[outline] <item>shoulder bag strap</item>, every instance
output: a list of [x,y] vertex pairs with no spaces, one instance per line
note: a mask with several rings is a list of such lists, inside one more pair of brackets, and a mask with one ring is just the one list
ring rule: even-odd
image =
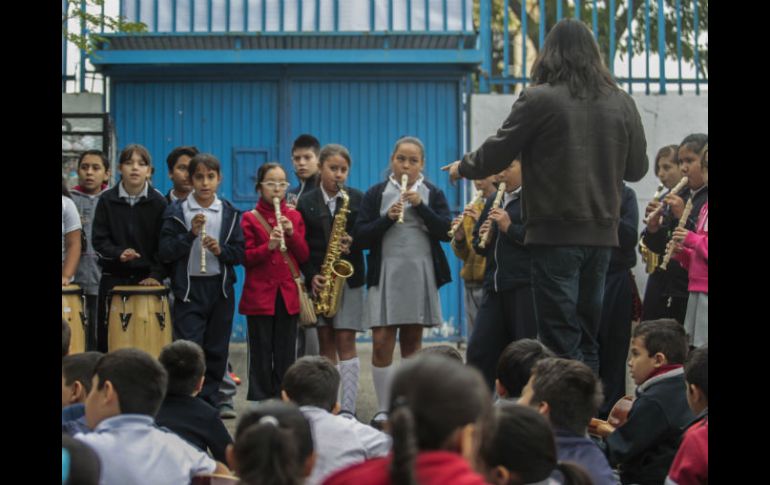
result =
[[[293,278],[296,279],[300,277],[293,263],[286,253],[279,250],[280,253],[285,261],[289,267]],[[250,211],[262,225],[265,229],[269,235],[272,230],[272,228],[260,213],[254,209]]]

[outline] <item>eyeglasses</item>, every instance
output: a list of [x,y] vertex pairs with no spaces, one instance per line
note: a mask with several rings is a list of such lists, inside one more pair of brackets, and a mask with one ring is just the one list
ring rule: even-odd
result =
[[261,184],[269,188],[274,190],[277,189],[285,189],[289,186],[289,182],[278,182],[269,181],[265,182],[261,182]]

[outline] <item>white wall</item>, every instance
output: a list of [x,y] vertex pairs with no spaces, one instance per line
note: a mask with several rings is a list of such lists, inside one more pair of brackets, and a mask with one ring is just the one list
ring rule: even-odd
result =
[[[647,152],[651,168],[641,181],[628,184],[636,192],[639,205],[640,219],[639,233],[641,232],[644,209],[654,193],[659,182],[654,173],[654,157],[660,147],[671,144],[679,144],[684,137],[691,133],[708,133],[708,93],[699,95],[691,94],[649,95],[637,94],[633,95],[643,123],[647,140]],[[495,133],[509,113],[517,95],[473,94],[471,100],[470,132],[471,138],[471,149],[475,149],[488,137]],[[641,259],[637,252],[637,265],[634,271],[639,289],[643,294],[647,278]]]

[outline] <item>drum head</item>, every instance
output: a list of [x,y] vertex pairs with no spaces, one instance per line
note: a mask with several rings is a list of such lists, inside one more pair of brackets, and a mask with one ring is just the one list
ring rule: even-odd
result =
[[155,286],[127,285],[125,286],[116,286],[108,291],[108,296],[117,295],[121,296],[144,295],[149,295],[164,296],[169,294],[170,290],[164,286]]
[[62,295],[67,295],[80,294],[82,293],[82,289],[79,285],[71,284],[72,285],[63,286],[62,289]]

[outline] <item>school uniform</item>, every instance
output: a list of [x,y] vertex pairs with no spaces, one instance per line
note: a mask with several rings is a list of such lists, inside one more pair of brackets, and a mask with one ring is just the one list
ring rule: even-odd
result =
[[[554,434],[557,450],[557,457],[560,462],[572,462],[581,466],[587,471],[591,478],[594,485],[616,485],[617,481],[614,476],[606,457],[594,441],[586,436],[581,436],[565,429],[555,429]],[[557,476],[558,470],[552,477]]]
[[[467,339],[469,340],[473,332],[479,309],[483,301],[484,293],[483,285],[486,266],[486,258],[477,253],[472,247],[473,231],[476,222],[470,217],[464,217],[462,222],[463,240],[459,243],[452,234],[451,246],[454,253],[464,263],[459,276],[464,280],[465,289],[464,296],[464,302],[467,321]],[[480,215],[485,206],[485,200],[479,200],[472,206]]]
[[696,485],[708,483],[708,408],[688,425],[674,460],[665,481],[665,485]]
[[684,324],[690,346],[699,347],[708,344],[708,201],[705,202],[700,211],[695,231],[690,231],[682,242],[682,252],[673,255],[672,259],[676,259],[688,273],[688,287],[689,293],[687,309]]
[[[228,202],[215,196],[214,201],[208,208],[201,207],[193,196],[168,206],[164,215],[160,238],[159,256],[162,262],[172,266],[172,290],[175,296],[173,326],[175,339],[191,340],[203,348],[206,360],[206,375],[200,397],[217,406],[217,393],[226,370],[230,336],[235,305],[234,288],[236,277],[234,266],[244,262],[244,241],[240,223],[240,212]],[[198,212],[206,215],[206,234],[218,240],[221,251],[219,257],[206,249],[206,273],[201,273],[201,238],[191,232],[191,220]]]
[[157,425],[169,429],[200,450],[204,452],[211,449],[211,454],[215,460],[225,463],[226,459],[225,452],[227,445],[232,444],[233,440],[220,418],[218,410],[202,399],[187,395],[166,395],[155,419]]

